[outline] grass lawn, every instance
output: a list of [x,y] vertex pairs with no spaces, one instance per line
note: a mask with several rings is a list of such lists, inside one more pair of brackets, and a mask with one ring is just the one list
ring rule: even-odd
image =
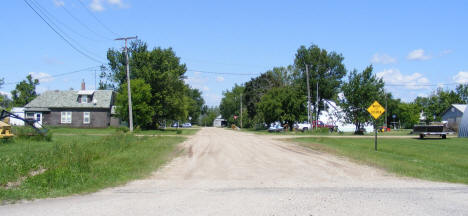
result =
[[329,152],[348,157],[356,161],[382,168],[388,171],[401,175],[436,181],[442,181],[468,184],[468,139],[460,138],[436,139],[427,139],[423,140],[417,139],[392,139],[390,138],[378,140],[378,152],[374,151],[374,139],[354,139],[332,138],[304,138],[295,138],[290,140],[297,142],[301,145],[312,149]]
[[[118,131],[119,129],[108,127],[110,128],[73,128],[59,127],[48,129],[56,135],[66,134],[68,135],[70,134],[83,135],[87,134],[92,135],[111,135]],[[180,129],[172,128],[167,128],[163,130],[148,130],[134,131],[135,134],[154,135],[192,135],[198,132],[199,128],[178,128]],[[182,131],[177,133],[177,130]]]
[[53,136],[52,141],[37,141],[16,138],[8,141],[0,141],[0,203],[26,199],[63,196],[78,193],[94,192],[107,187],[120,185],[132,180],[147,176],[176,154],[177,150],[176,145],[186,139],[182,137],[139,137],[115,132],[112,136],[91,136],[87,135],[67,136]]

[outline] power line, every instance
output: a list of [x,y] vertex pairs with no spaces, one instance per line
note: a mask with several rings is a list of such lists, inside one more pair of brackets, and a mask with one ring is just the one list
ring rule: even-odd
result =
[[69,27],[58,19],[56,18],[43,7],[35,0],[30,0],[39,10],[39,12],[43,14],[45,19],[47,20],[60,32],[67,38],[73,42],[81,48],[81,50],[94,58],[99,60],[99,58],[95,58],[99,55],[94,54],[96,53],[91,52],[85,48],[77,41],[70,36],[58,26],[55,22],[60,23],[66,28],[76,33],[85,38],[90,39],[90,38],[83,35],[75,31],[71,28]]
[[[100,66],[92,66],[94,67],[89,67],[72,71],[68,72],[60,73],[49,76],[46,78],[54,78],[62,76],[64,76],[68,75],[85,71],[94,71],[96,69],[102,67]],[[17,81],[19,82],[7,82],[3,85],[7,85],[18,84],[22,81]]]
[[60,33],[48,22],[46,20],[35,8],[26,0],[22,0],[43,20],[62,40],[63,40],[71,47],[76,51],[78,52],[89,59],[96,62],[103,64],[103,62],[95,58],[84,52],[78,48],[74,45]]
[[108,31],[116,36],[120,37],[121,36],[113,31],[97,18],[97,16],[93,15],[95,14],[91,12],[88,8],[82,1],[83,0],[78,0],[78,1],[82,7],[84,7],[91,16],[101,25]]
[[63,8],[67,14],[71,17],[77,22],[85,28],[91,32],[99,37],[100,37],[106,40],[111,40],[113,39],[109,38],[97,33],[97,32],[93,30],[88,26],[80,20],[69,11],[65,6],[61,6],[61,8]]

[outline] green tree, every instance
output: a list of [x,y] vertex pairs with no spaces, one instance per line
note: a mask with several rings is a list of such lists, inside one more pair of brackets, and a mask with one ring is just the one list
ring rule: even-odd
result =
[[[227,91],[223,92],[223,97],[221,101],[219,109],[221,114],[223,118],[227,120],[229,125],[232,124],[240,125],[240,102],[243,97],[241,99],[241,96],[244,92],[245,87],[244,86],[235,84],[231,91]],[[245,107],[245,101],[243,101],[243,124],[249,124],[245,121],[248,119]],[[234,116],[238,116],[238,118],[234,120]]]
[[294,71],[294,66],[289,66],[287,67],[276,67],[266,72],[255,78],[253,78],[249,81],[245,83],[245,89],[243,97],[244,97],[245,104],[249,118],[253,119],[257,113],[257,109],[256,104],[260,101],[261,97],[265,94],[271,89],[277,87],[283,87],[291,84],[292,80],[292,75]]
[[468,84],[461,84],[456,87],[456,92],[459,96],[462,102],[463,100],[463,103],[468,104]]
[[399,103],[398,106],[398,110],[397,119],[401,121],[401,127],[409,129],[414,127],[413,126],[419,123],[420,112],[419,107],[417,104],[413,103]]
[[463,103],[463,100],[457,92],[450,90],[446,90],[439,88],[432,93],[432,94],[427,97],[417,97],[413,102],[418,105],[422,111],[424,111],[426,118],[426,123],[437,121],[441,121],[442,115],[447,109],[449,109],[452,104]]
[[351,123],[355,125],[357,131],[365,125],[371,122],[372,118],[366,109],[376,100],[382,102],[384,97],[384,83],[382,79],[373,74],[373,68],[370,64],[362,73],[358,73],[357,70],[353,70],[349,75],[348,82],[344,83],[341,89],[344,97],[340,99],[339,103],[345,114],[345,120],[347,123]]
[[201,114],[203,105],[205,103],[200,90],[196,89],[187,88],[187,94],[190,101],[189,103],[188,110],[189,108],[188,113],[189,117],[191,117],[191,121],[192,123],[196,123],[199,122],[199,118]]
[[[184,82],[186,68],[185,64],[180,64],[180,59],[171,48],[163,49],[159,47],[149,50],[147,44],[139,40],[131,43],[129,50],[129,59],[131,79],[141,79],[150,86],[151,96],[150,94],[151,102],[148,104],[154,109],[154,113],[151,119],[153,127],[158,127],[166,120],[186,120],[189,114],[190,99],[188,95],[187,87]],[[126,66],[125,53],[113,49],[109,49],[107,55],[109,62],[108,64],[110,72],[102,74],[107,80],[107,85],[114,86],[121,86],[126,81]]]
[[200,123],[199,121],[200,126],[213,126],[213,121],[220,115],[220,111],[218,107],[210,107],[206,106],[203,114],[200,119]]
[[[153,127],[152,118],[154,114],[154,109],[151,105],[151,88],[149,84],[145,83],[145,81],[141,79],[135,79],[130,81],[131,87],[132,101],[133,107],[132,105],[134,123],[136,126],[140,126],[142,128],[149,128]],[[120,88],[116,97],[117,112],[122,119],[128,122],[128,102],[127,87],[127,83],[123,83]]]
[[319,103],[319,114],[323,107],[323,100],[332,100],[336,98],[342,83],[342,79],[346,74],[346,70],[343,62],[344,58],[342,55],[335,52],[328,52],[327,50],[319,48],[316,44],[309,47],[301,46],[297,51],[294,62],[296,70],[294,77],[295,81],[299,83],[301,91],[307,93],[306,76],[306,65],[308,66],[311,97],[311,102],[315,104],[317,100],[317,88],[316,84],[319,83],[318,97]]
[[27,75],[26,80],[21,81],[20,83],[16,85],[15,89],[11,91],[12,96],[13,106],[17,106],[21,107],[24,106],[35,98],[37,97],[36,88],[37,85],[39,85],[39,80],[37,79],[33,79],[31,75]]
[[269,124],[276,121],[280,121],[281,124],[286,123],[290,126],[290,130],[292,130],[292,126],[295,122],[299,121],[303,112],[305,112],[305,108],[304,104],[306,100],[306,98],[296,90],[294,88],[284,87],[277,88],[273,88],[264,95],[262,96],[261,100],[258,104],[258,113],[263,119],[265,123]]

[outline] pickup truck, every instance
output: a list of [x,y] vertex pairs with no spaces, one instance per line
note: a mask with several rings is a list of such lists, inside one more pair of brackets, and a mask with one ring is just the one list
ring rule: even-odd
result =
[[329,125],[325,124],[321,121],[313,121],[312,125],[306,122],[297,124],[295,128],[297,129],[295,130],[299,130],[303,132],[310,129],[315,127],[316,125],[317,127],[318,128],[329,128],[330,132],[337,131],[337,126],[333,125]]

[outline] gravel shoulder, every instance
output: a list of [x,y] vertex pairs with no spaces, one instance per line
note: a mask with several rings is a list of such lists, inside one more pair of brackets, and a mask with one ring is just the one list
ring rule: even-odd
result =
[[97,193],[60,198],[27,201],[16,204],[0,206],[0,215],[349,215],[468,215],[468,186],[464,185],[432,182],[395,176],[375,168],[354,163],[344,158],[304,148],[278,139],[284,137],[266,136],[215,128],[202,128],[197,134],[190,137],[182,146],[185,150],[184,154],[176,158],[149,178],[132,182],[124,186],[104,190]]

